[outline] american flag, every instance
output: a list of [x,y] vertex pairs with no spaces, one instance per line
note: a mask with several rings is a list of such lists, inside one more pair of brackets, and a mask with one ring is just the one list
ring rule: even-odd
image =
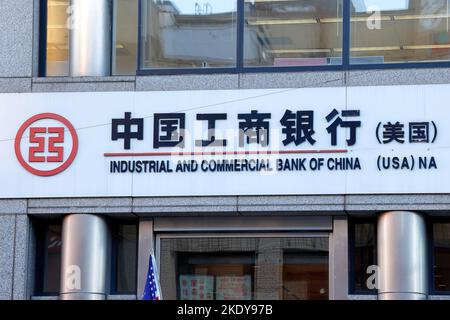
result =
[[162,300],[162,297],[159,282],[159,278],[157,273],[156,264],[156,260],[153,253],[151,253],[149,259],[149,267],[146,279],[146,282],[144,290],[142,297],[142,300]]

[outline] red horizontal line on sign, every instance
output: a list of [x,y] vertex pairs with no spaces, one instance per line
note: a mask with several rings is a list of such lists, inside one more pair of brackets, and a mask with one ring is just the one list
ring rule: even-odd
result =
[[214,152],[158,152],[136,153],[105,153],[103,157],[149,157],[172,156],[195,156],[236,155],[253,155],[290,154],[323,154],[342,153],[346,153],[349,151],[341,148],[336,150],[289,150],[267,151],[236,151]]

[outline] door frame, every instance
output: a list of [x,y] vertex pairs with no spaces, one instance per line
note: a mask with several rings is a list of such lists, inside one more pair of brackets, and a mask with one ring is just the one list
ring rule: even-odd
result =
[[154,252],[158,267],[160,270],[160,241],[165,238],[200,237],[324,237],[328,237],[329,245],[329,300],[345,300],[349,298],[348,291],[348,235],[347,216],[238,216],[220,217],[167,217],[141,218],[139,223],[138,274],[137,294],[138,300],[142,293],[148,268],[148,258],[150,252]]

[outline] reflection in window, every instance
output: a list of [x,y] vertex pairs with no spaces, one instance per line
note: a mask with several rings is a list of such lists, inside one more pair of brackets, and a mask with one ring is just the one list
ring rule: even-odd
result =
[[230,299],[241,300],[280,299],[328,299],[328,238],[241,238],[235,237],[225,238],[191,238],[161,239],[160,266],[164,272],[160,274],[162,290],[165,299],[207,300],[226,300]]
[[[113,39],[114,46],[112,58],[112,75],[132,75],[136,74],[137,48],[138,0],[114,0],[113,35]],[[70,0],[48,0],[47,5],[46,75],[47,76],[69,76],[69,36],[68,21],[70,9],[69,8]]]
[[152,0],[144,0],[142,11],[143,16],[142,31],[142,68],[197,68],[220,67],[232,67],[236,65],[236,0],[172,0],[168,1]]
[[36,272],[35,276],[36,282],[35,291],[35,295],[58,295],[60,290],[60,277],[61,255],[62,242],[61,241],[61,233],[62,227],[61,223],[46,223],[43,221],[38,221],[35,223],[36,239]]
[[433,225],[434,254],[434,287],[435,291],[443,291],[450,292],[450,223],[437,223]]
[[251,300],[253,296],[253,281],[255,258],[254,254],[213,253],[206,255],[202,254],[182,253],[178,253],[178,299],[185,300]]
[[342,64],[342,12],[343,0],[303,0],[281,1],[259,1],[245,0],[245,34],[244,53],[245,65],[250,66],[315,66],[335,64]]
[[450,0],[355,0],[351,0],[351,63],[357,64],[368,63],[394,63],[436,61],[445,61],[450,59],[449,14],[448,9]]
[[328,254],[325,250],[321,251],[313,251],[285,252],[283,256],[283,300],[305,300],[309,299],[314,300],[328,300]]
[[113,235],[114,243],[113,247],[115,251],[113,256],[115,256],[115,269],[112,291],[115,294],[136,294],[137,272],[137,224],[119,224],[114,226],[114,231]]
[[46,76],[69,76],[69,31],[67,27],[67,24],[69,0],[48,0],[47,5],[47,37],[46,54],[47,58],[46,65]]
[[138,0],[114,0],[114,13],[113,24],[115,49],[113,53],[112,74],[115,75],[132,75],[136,74],[137,64],[137,56],[138,8]]
[[350,279],[354,278],[353,289],[354,293],[369,293],[374,290],[368,288],[367,283],[368,278],[371,274],[367,274],[368,267],[376,264],[376,248],[375,244],[376,242],[375,223],[356,223],[353,225],[354,231],[353,229],[354,257],[353,266],[351,266],[351,270],[353,270],[354,274],[350,276]]

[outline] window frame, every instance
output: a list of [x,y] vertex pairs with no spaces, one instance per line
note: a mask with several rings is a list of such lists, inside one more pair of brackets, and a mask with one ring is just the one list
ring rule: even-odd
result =
[[374,264],[377,265],[378,264],[377,257],[377,217],[367,217],[362,218],[350,218],[348,221],[348,279],[348,290],[350,295],[358,295],[369,296],[378,295],[378,289],[366,290],[357,290],[356,287],[355,260],[356,256],[355,237],[355,228],[357,224],[373,224],[374,226],[374,258]]
[[[56,75],[47,76],[47,44],[48,34],[47,30],[48,24],[48,0],[38,0],[39,8],[39,23],[38,25],[39,31],[37,55],[38,55],[37,68],[37,77],[60,78],[66,78],[71,77],[70,74],[63,76],[54,76]],[[116,55],[115,44],[115,31],[114,27],[115,21],[115,14],[117,13],[116,0],[112,0],[111,15],[111,33],[110,38],[111,46],[110,59],[111,63],[109,71],[111,77],[132,76],[135,75],[122,75],[113,73],[114,69],[114,59]],[[139,57],[140,51],[140,45],[139,41],[140,37],[139,32],[141,15],[140,6],[141,0],[137,0],[138,10],[137,50],[138,50],[136,57],[136,70],[139,70],[140,66],[140,61]],[[70,61],[70,56],[68,58]]]
[[450,296],[450,290],[446,291],[442,291],[436,290],[435,285],[434,276],[435,278],[435,272],[434,268],[435,262],[435,254],[434,249],[435,251],[434,238],[434,224],[450,224],[450,220],[448,217],[444,217],[440,216],[441,217],[431,217],[427,226],[427,236],[429,240],[428,243],[428,264],[429,268],[428,273],[429,277],[428,282],[429,280],[429,295],[436,296]]
[[[349,64],[349,57],[348,55],[349,49],[344,46],[350,42],[345,39],[349,38],[350,16],[350,0],[343,0],[343,42],[342,65],[306,66],[289,66],[285,67],[275,66],[267,66],[249,67],[244,65],[244,39],[245,17],[245,0],[237,0],[237,18],[236,37],[237,41],[236,46],[236,64],[234,67],[214,68],[142,68],[142,53],[142,2],[147,0],[139,0],[138,17],[138,68],[136,74],[137,76],[148,75],[163,75],[186,74],[229,74],[252,73],[276,73],[287,72],[310,71],[341,71],[346,70],[344,66]],[[348,16],[346,19],[346,12]]]
[[[353,218],[349,220],[348,226],[349,240],[349,252],[348,256],[349,264],[348,270],[349,274],[349,294],[354,295],[362,295],[366,296],[377,295],[377,290],[369,291],[371,290],[361,291],[355,290],[355,271],[354,267],[355,257],[355,224],[361,224],[370,223],[374,224],[375,230],[375,244],[374,261],[377,265],[377,222],[376,218]],[[434,244],[434,224],[450,224],[450,220],[448,217],[438,216],[430,216],[426,224],[427,246],[427,265],[428,267],[427,274],[429,286],[428,296],[450,296],[450,290],[446,291],[439,291],[435,289],[434,274],[435,276],[434,267],[435,263]]]
[[350,64],[351,20],[351,0],[343,0],[343,11],[342,15],[343,21],[342,42],[343,40],[342,64],[338,65],[310,66],[295,66],[279,67],[271,66],[249,67],[244,66],[243,62],[244,34],[245,15],[244,10],[245,0],[237,0],[237,43],[236,66],[227,68],[143,68],[141,63],[142,47],[142,1],[148,0],[139,0],[138,17],[138,67],[136,73],[137,76],[155,75],[171,75],[194,74],[229,74],[252,73],[273,73],[319,71],[346,71],[369,70],[384,70],[407,69],[436,68],[450,67],[450,61],[428,62],[383,63],[373,64]]
[[[189,238],[190,239],[221,238],[239,238],[243,239],[248,238],[326,238],[328,242],[328,266],[328,277],[327,290],[328,297],[327,301],[331,301],[332,292],[331,291],[332,286],[331,281],[334,276],[334,271],[332,266],[333,262],[330,256],[333,252],[332,235],[332,230],[325,229],[321,227],[317,227],[317,229],[306,230],[276,230],[269,228],[269,230],[262,229],[257,231],[247,230],[245,228],[241,230],[212,230],[204,226],[200,226],[205,229],[199,229],[179,230],[168,231],[166,230],[154,230],[154,245],[156,265],[158,270],[162,270],[161,251],[162,244],[160,243],[164,240],[169,240]],[[283,258],[285,252],[283,249]],[[159,273],[159,277],[161,278],[161,273]],[[178,297],[178,292],[176,294]]]
[[[326,71],[347,71],[380,70],[414,69],[435,68],[450,68],[450,61],[442,61],[434,62],[430,61],[422,62],[388,63],[360,64],[350,64],[351,20],[351,0],[343,0],[343,9],[342,16],[343,22],[342,33],[342,64],[338,65],[308,66],[288,66],[284,67],[276,66],[266,66],[252,67],[244,66],[243,62],[245,13],[245,0],[237,0],[237,18],[236,37],[237,41],[236,46],[236,65],[232,67],[208,68],[143,68],[141,63],[142,57],[142,6],[142,2],[148,0],[138,0],[137,43],[137,47],[136,76],[161,75],[178,75],[225,74],[260,73],[276,73]],[[39,50],[38,77],[46,77],[46,66],[47,14],[47,0],[41,0],[39,11],[40,22],[39,27]],[[114,53],[111,52],[111,59]]]
[[39,9],[39,32],[38,55],[38,77],[47,77],[46,67],[47,65],[47,27],[48,21],[47,17],[48,7],[47,9],[48,4],[48,0],[41,0],[39,4],[40,4]]
[[142,49],[143,51],[142,43],[143,11],[142,12],[143,2],[148,0],[138,0],[138,40],[137,69],[136,74],[137,76],[146,75],[163,75],[186,74],[233,74],[242,73],[243,67],[242,63],[243,59],[243,49],[244,15],[243,17],[244,9],[244,0],[234,0],[237,2],[236,15],[236,63],[234,67],[195,68],[142,68]]
[[45,247],[46,241],[45,237],[49,227],[57,225],[61,227],[61,238],[62,236],[62,219],[57,218],[55,219],[33,219],[32,221],[33,231],[35,242],[34,259],[33,296],[51,297],[55,297],[59,296],[60,292],[44,292],[44,277],[45,261],[47,257],[44,257]]
[[[110,274],[110,278],[109,295],[135,295],[138,287],[138,265],[139,243],[139,223],[135,220],[116,220],[114,219],[109,222],[109,226],[111,233],[111,261],[110,266],[111,270]],[[134,291],[119,291],[117,287],[118,267],[118,246],[119,240],[117,236],[119,229],[123,225],[130,226],[134,226],[136,229],[136,234],[135,267],[135,286]]]

